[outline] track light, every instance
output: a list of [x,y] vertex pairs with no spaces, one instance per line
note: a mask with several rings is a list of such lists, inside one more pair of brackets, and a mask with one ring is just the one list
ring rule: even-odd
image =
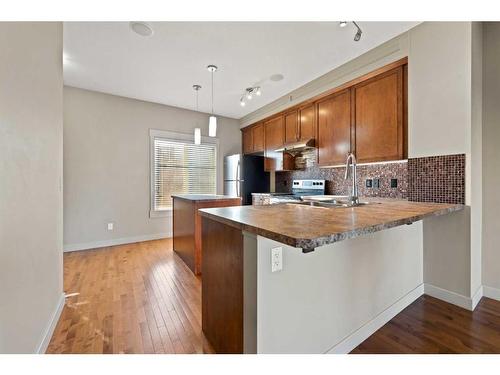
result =
[[354,37],[354,41],[359,41],[361,39],[362,31],[361,29],[356,22],[353,21],[353,24],[356,26],[357,30],[357,31]]
[[253,96],[261,96],[261,88],[258,86],[253,86],[255,87],[250,87],[246,88],[244,93],[243,94],[240,98],[240,104],[243,108],[246,104],[246,100],[252,100]]
[[[355,26],[357,29],[357,31],[354,37],[354,41],[356,41],[356,42],[360,40],[362,35],[362,31],[358,24],[354,21],[351,21]],[[341,21],[340,23],[339,21],[339,25],[342,29],[343,28],[349,23],[346,21]]]

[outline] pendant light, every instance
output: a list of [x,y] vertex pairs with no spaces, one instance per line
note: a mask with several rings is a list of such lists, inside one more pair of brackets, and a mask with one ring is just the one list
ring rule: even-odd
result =
[[214,87],[213,80],[214,72],[216,72],[218,68],[214,65],[208,65],[207,68],[208,71],[211,72],[211,88],[212,92],[211,92],[212,109],[211,114],[209,118],[209,136],[212,137],[216,137],[217,127],[217,119],[214,113],[213,105],[214,101]]
[[[201,143],[201,129],[199,128],[195,128],[194,131],[194,144],[196,145],[200,145]],[[201,86],[196,84],[192,86],[194,87],[193,88],[196,92],[196,110],[198,113],[198,93],[201,88]]]

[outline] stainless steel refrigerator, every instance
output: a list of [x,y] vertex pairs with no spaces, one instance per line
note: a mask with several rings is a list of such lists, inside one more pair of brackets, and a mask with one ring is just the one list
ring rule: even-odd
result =
[[224,157],[224,195],[241,197],[244,205],[252,204],[252,193],[258,193],[269,192],[270,186],[269,173],[264,171],[264,156],[250,155],[236,154]]

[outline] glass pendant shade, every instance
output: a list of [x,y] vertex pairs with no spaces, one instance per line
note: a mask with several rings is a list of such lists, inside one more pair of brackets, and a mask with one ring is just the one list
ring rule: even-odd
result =
[[212,137],[216,137],[217,129],[217,118],[213,115],[209,117],[209,136]]
[[195,128],[194,131],[194,144],[196,145],[200,145],[201,143],[201,129],[199,128]]

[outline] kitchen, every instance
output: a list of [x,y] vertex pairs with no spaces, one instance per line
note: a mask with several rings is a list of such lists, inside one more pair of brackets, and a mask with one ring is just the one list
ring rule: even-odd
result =
[[[22,51],[35,49],[44,62],[39,90],[33,90],[32,111],[11,110],[12,116],[30,112],[34,118],[17,122],[39,129],[39,116],[52,131],[36,139],[58,163],[46,163],[31,176],[39,182],[47,177],[46,202],[30,202],[36,210],[46,203],[52,219],[45,221],[34,213],[30,227],[44,231],[39,244],[27,243],[30,274],[39,276],[19,284],[20,256],[11,256],[2,293],[15,304],[2,310],[1,353],[301,354],[500,353],[500,288],[497,241],[497,125],[498,38],[500,30],[498,22],[364,22],[360,21],[296,22],[129,22],[0,23],[6,35],[5,48],[13,46],[7,39],[20,38],[2,73],[23,61],[29,72],[37,71]],[[5,222],[5,249],[20,251],[19,214],[9,211],[13,223]],[[21,104],[29,76],[19,71],[15,79],[23,82],[12,95]],[[42,98],[52,103],[43,117],[36,106]],[[32,294],[32,309],[14,296]],[[4,181],[21,181],[11,168]],[[257,46],[255,55],[248,57],[248,44]],[[50,238],[46,253],[38,251]],[[12,184],[12,196],[22,191]],[[62,53],[62,66],[53,63]]]

